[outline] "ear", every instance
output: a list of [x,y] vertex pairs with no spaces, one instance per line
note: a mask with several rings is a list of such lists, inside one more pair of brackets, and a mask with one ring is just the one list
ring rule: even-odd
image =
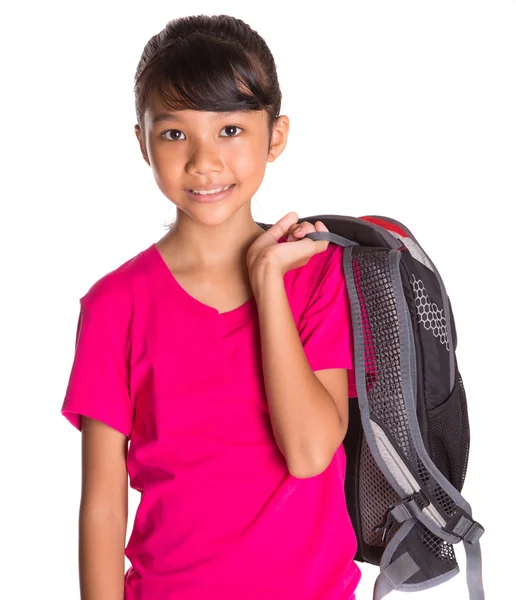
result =
[[141,131],[140,127],[137,123],[134,128],[135,128],[135,133],[137,138],[139,142],[141,152],[144,159],[150,167],[150,163],[145,145],[144,136],[144,132]]
[[286,145],[288,136],[290,122],[288,117],[285,115],[279,115],[276,120],[273,127],[267,162],[273,162],[282,153]]

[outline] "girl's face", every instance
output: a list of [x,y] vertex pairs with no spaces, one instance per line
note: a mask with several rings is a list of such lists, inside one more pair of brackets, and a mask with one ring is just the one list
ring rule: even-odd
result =
[[[164,195],[178,207],[198,220],[224,220],[246,203],[250,201],[262,182],[267,163],[275,160],[282,152],[286,144],[289,125],[288,117],[283,115],[278,118],[272,133],[270,147],[266,110],[224,113],[191,110],[171,111],[163,106],[157,98],[152,98],[143,120],[143,132],[136,124],[135,131],[144,158],[151,167],[158,186]],[[186,189],[217,188],[235,183],[232,193],[227,198],[213,204],[197,202],[186,193]]]

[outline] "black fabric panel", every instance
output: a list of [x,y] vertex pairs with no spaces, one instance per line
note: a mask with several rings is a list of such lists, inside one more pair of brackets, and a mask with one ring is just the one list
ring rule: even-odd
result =
[[452,340],[448,340],[448,347],[445,338],[444,304],[448,299],[442,297],[438,279],[430,269],[413,258],[408,252],[402,251],[402,260],[408,280],[409,288],[406,292],[407,301],[412,296],[409,306],[411,313],[416,315],[413,322],[417,323],[421,345],[424,351],[421,364],[424,389],[424,399],[428,410],[441,404],[448,396],[450,392],[450,369],[449,360],[452,349]]
[[466,396],[460,373],[456,366],[455,384],[451,394],[441,406],[435,408],[428,413],[429,423],[430,444],[431,450],[430,455],[435,464],[444,476],[458,491],[462,491],[467,469],[470,444],[470,431]]
[[414,526],[398,546],[389,562],[391,563],[407,551],[419,567],[421,569],[404,583],[411,584],[415,584],[424,582],[449,572],[457,567],[455,553],[452,545],[432,534],[425,526],[417,521]]
[[360,411],[357,398],[349,398],[349,420],[348,429],[343,442],[346,458],[345,492],[347,508],[357,539],[358,547],[355,560],[363,562],[363,539],[361,533],[361,528],[359,511],[358,492],[359,450],[363,436],[363,432],[360,415]]

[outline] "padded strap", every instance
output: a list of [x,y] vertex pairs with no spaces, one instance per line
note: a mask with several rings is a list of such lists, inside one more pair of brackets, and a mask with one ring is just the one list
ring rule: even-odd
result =
[[386,568],[382,570],[376,580],[373,595],[373,600],[380,600],[393,590],[397,588],[420,569],[408,553],[404,553]]

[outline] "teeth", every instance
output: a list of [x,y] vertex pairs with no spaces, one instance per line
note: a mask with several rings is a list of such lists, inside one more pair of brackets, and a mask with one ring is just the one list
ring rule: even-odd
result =
[[190,190],[191,192],[202,195],[207,195],[212,194],[219,193],[228,189],[233,184],[230,184],[226,186],[225,187],[209,191],[204,191]]

